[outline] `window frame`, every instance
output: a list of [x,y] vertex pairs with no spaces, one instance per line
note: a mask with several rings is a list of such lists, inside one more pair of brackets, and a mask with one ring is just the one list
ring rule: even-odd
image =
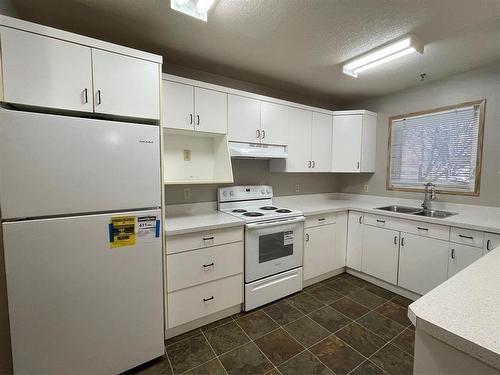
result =
[[464,191],[440,189],[436,186],[436,192],[443,194],[470,196],[480,196],[480,190],[481,168],[482,163],[483,143],[485,120],[485,109],[486,99],[480,99],[480,100],[465,102],[453,105],[445,106],[428,110],[408,113],[389,117],[388,126],[387,164],[386,189],[390,191],[415,192],[423,193],[425,189],[424,188],[408,187],[401,187],[393,186],[391,181],[392,139],[391,141],[393,122],[396,120],[400,120],[405,118],[430,114],[438,112],[447,111],[468,106],[479,106],[479,118],[478,139],[476,159],[475,180],[474,191]]

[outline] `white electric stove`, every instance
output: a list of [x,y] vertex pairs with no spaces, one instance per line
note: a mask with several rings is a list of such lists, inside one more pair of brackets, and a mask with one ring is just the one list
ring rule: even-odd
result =
[[245,297],[244,310],[248,311],[288,295],[302,290],[302,280],[304,216],[301,211],[274,206],[272,186],[259,185],[257,186],[235,186],[218,189],[218,206],[220,211],[246,220],[245,233]]

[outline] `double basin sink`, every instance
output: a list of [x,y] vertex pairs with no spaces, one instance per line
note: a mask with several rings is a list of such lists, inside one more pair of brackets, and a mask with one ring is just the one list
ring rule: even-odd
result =
[[395,205],[386,206],[377,208],[376,209],[393,212],[406,214],[419,216],[423,216],[437,218],[445,218],[454,215],[458,214],[453,212],[434,210],[424,210],[421,208],[410,207],[404,206]]

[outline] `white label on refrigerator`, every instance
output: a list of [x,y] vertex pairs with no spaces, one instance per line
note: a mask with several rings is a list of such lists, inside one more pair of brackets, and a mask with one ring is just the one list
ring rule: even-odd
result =
[[284,245],[292,245],[294,240],[294,232],[292,231],[285,231],[284,234]]
[[157,216],[153,215],[149,215],[147,216],[143,216],[137,217],[137,240],[143,241],[146,240],[154,240],[156,235]]

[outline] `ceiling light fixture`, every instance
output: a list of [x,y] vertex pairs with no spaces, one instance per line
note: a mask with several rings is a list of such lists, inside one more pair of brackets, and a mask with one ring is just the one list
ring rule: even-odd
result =
[[216,0],[170,0],[171,8],[175,10],[204,21],[207,22],[208,11],[215,1]]
[[359,73],[383,64],[414,52],[418,52],[422,55],[425,46],[413,35],[409,35],[401,39],[374,50],[351,61],[343,66],[343,71],[344,73],[353,77],[357,77]]

